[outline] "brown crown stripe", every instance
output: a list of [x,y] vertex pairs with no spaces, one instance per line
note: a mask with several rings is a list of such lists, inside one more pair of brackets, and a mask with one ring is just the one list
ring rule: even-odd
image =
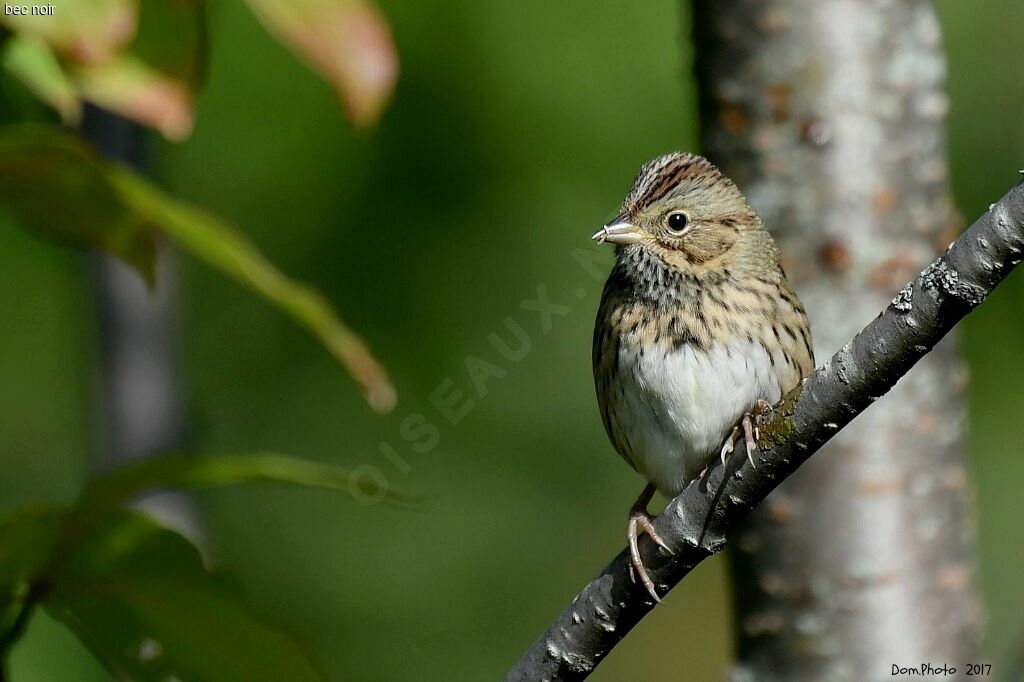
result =
[[657,175],[646,182],[649,188],[637,198],[636,208],[644,208],[652,204],[667,194],[673,187],[677,185],[683,173],[693,166],[693,161],[688,159],[680,159],[680,160],[662,169]]
[[682,157],[677,161],[663,169],[659,174],[661,180],[647,192],[639,198],[638,207],[646,207],[659,200],[681,181],[688,170],[695,165],[695,158]]
[[702,157],[689,154],[680,154],[671,161],[664,167],[655,171],[653,167],[642,175],[646,176],[652,172],[657,172],[657,177],[649,179],[645,177],[638,178],[637,184],[641,187],[648,184],[653,185],[637,198],[635,207],[639,209],[647,207],[661,199],[684,179],[710,173],[715,176],[710,184],[716,182],[719,174],[715,166]]

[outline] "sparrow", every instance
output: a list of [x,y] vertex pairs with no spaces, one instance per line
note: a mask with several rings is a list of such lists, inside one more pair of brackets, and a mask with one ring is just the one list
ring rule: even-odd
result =
[[617,452],[649,481],[630,511],[627,532],[632,569],[657,603],[661,600],[642,562],[638,548],[638,531],[644,531],[668,553],[672,551],[655,530],[647,506],[656,490],[673,498],[720,456],[724,462],[742,436],[751,465],[757,447],[755,419],[801,381],[814,367],[811,334],[805,310],[781,267],[776,244],[737,186],[706,159],[694,154],[675,152],[654,159],[641,168],[616,217],[593,235],[591,239],[616,246],[615,260],[603,290],[593,337],[593,367],[598,404],[606,432]]

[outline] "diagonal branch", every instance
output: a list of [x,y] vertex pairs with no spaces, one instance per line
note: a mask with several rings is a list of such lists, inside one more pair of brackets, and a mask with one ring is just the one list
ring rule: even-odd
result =
[[[850,421],[895,385],[955,324],[980,303],[1024,257],[1024,185],[1020,183],[995,204],[915,279],[901,290],[882,313],[808,378],[762,421],[758,468],[753,468],[741,457],[734,457],[724,468],[716,461],[702,477],[671,501],[654,525],[675,552],[673,556],[661,555],[647,538],[641,545],[644,562],[661,590],[669,589],[683,579],[698,563],[723,549],[730,531],[779,484]],[[611,649],[654,607],[644,588],[631,582],[628,554],[624,551],[590,581],[508,673],[505,680],[578,680],[586,678]]]

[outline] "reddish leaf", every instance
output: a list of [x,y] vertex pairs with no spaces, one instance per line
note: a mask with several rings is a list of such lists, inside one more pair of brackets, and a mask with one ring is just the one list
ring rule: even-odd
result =
[[387,23],[373,4],[366,0],[246,0],[253,11],[272,34],[292,49],[332,84],[352,121],[359,126],[370,125],[378,119],[394,88],[398,70],[398,59]]
[[202,0],[145,0],[140,17],[136,0],[65,0],[57,5],[53,16],[9,16],[6,23],[17,32],[4,54],[4,65],[39,97],[59,110],[66,121],[75,122],[81,98],[161,132],[168,139],[179,141],[188,136],[193,128],[194,104],[205,63],[205,35],[201,18]]
[[[135,36],[138,19],[138,4],[136,0],[50,0],[49,4],[55,6],[52,16],[0,14],[0,22],[17,32],[37,36],[45,41],[62,56],[80,63],[96,63],[106,60],[130,43]],[[44,3],[32,3],[34,7],[43,6]]]
[[154,128],[170,140],[181,141],[190,135],[193,125],[194,96],[187,84],[164,74],[132,55],[124,54],[109,60],[102,64],[83,66],[72,70],[73,79],[82,97],[102,107],[147,126]]

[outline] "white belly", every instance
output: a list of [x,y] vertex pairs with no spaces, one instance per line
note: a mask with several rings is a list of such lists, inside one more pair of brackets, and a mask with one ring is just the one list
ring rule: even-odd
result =
[[704,352],[687,345],[665,353],[648,351],[639,357],[636,344],[624,343],[619,346],[619,372],[623,400],[617,402],[613,417],[620,432],[627,437],[632,464],[665,494],[676,495],[717,456],[725,438],[744,412],[751,410],[760,398],[775,403],[781,396],[779,372],[792,373],[779,353],[774,364],[760,343],[743,341],[719,344]]

